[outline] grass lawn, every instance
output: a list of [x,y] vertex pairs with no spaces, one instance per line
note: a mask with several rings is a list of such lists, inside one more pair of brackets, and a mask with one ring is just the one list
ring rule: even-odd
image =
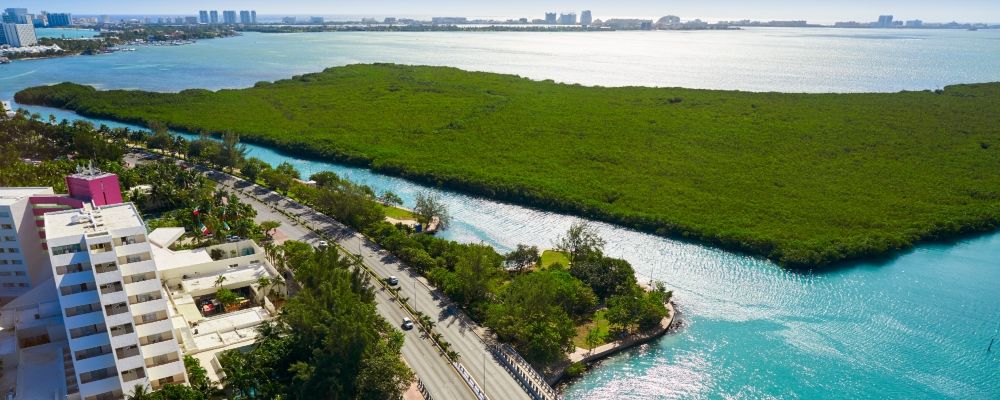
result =
[[592,347],[587,344],[587,338],[591,329],[596,329],[600,338],[600,342],[594,347],[606,344],[609,337],[609,323],[605,316],[606,310],[602,309],[595,313],[591,321],[577,327],[577,335],[574,337],[573,342],[575,346],[590,350]]
[[72,83],[26,89],[15,96],[19,103],[63,107],[84,115],[147,124],[156,120],[186,132],[237,132],[243,140],[301,156],[365,166],[377,171],[468,193],[616,223],[654,233],[703,242],[768,257],[785,265],[812,268],[847,259],[881,255],[909,247],[921,240],[950,238],[966,233],[995,231],[1000,223],[1000,82],[951,86],[939,91],[833,94],[771,93],[640,87],[587,87],[451,68],[377,64],[338,67],[274,82],[261,82],[250,88],[213,91],[194,89],[168,94],[126,90],[101,91]]
[[570,266],[568,255],[564,252],[553,250],[545,250],[541,255],[541,260],[540,264],[542,269],[548,268],[550,266],[555,263],[559,263],[566,267]]
[[411,211],[397,207],[393,206],[383,206],[383,208],[387,217],[399,220],[416,220],[417,218]]

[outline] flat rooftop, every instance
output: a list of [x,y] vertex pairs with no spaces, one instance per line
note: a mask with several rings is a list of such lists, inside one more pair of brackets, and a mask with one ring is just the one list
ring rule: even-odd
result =
[[272,277],[262,263],[252,263],[248,265],[224,270],[208,274],[183,279],[181,283],[183,292],[191,294],[193,296],[202,296],[217,291],[216,282],[219,276],[225,277],[222,286],[228,288],[237,288],[251,285],[261,277]]
[[144,226],[139,214],[132,203],[128,203],[103,206],[95,209],[88,205],[79,210],[69,210],[45,214],[45,230],[47,238],[55,238],[78,235]]
[[50,187],[0,187],[0,205],[10,205],[22,199],[35,195],[53,195],[55,191]]
[[185,268],[193,265],[200,264],[210,263],[214,261],[211,257],[209,250],[206,248],[202,248],[187,250],[179,250],[175,251],[159,246],[152,237],[149,242],[153,242],[152,251],[153,258],[156,260],[156,266],[159,271],[165,271],[177,268]]

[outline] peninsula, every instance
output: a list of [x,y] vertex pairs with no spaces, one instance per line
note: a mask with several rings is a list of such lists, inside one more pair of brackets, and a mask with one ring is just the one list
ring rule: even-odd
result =
[[122,90],[102,91],[71,83],[26,89],[15,96],[19,103],[63,107],[87,116],[147,124],[159,121],[179,130],[211,133],[238,132],[244,141],[271,146],[292,154],[369,167],[377,171],[484,196],[607,221],[663,235],[704,242],[773,259],[785,266],[809,268],[906,249],[919,241],[994,230],[1000,225],[1000,128],[1000,83],[959,85],[932,92],[833,94],[786,94],[663,88],[620,88],[586,87],[450,68],[378,64],[345,66],[238,90],[188,90],[172,94]]

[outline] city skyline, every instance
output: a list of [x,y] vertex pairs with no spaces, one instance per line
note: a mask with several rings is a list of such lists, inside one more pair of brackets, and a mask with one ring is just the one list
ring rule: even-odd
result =
[[83,4],[69,0],[43,0],[26,3],[10,3],[2,7],[25,7],[35,10],[81,14],[140,15],[197,15],[198,10],[243,10],[256,9],[259,15],[394,16],[456,16],[514,18],[521,17],[538,18],[546,12],[558,12],[593,10],[594,19],[614,17],[642,17],[649,18],[672,14],[687,19],[699,18],[710,21],[751,19],[768,20],[805,20],[818,23],[832,23],[838,21],[868,21],[884,14],[891,14],[899,18],[944,22],[1000,22],[1000,2],[981,0],[965,0],[947,3],[927,1],[914,1],[910,2],[881,0],[866,1],[850,0],[836,3],[804,4],[798,1],[784,0],[765,0],[750,4],[735,0],[714,0],[695,3],[653,4],[645,1],[627,0],[609,4],[593,1],[550,1],[543,4],[519,0],[500,3],[477,1],[436,0],[415,4],[397,0],[359,1],[344,2],[336,5],[312,0],[291,0],[279,4],[259,0],[198,2],[189,0],[180,0],[164,4],[122,4],[108,0],[96,0]]

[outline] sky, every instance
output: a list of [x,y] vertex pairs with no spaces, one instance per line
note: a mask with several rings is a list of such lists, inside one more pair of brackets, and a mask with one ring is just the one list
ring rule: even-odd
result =
[[747,19],[772,20],[806,20],[817,23],[853,20],[860,21],[873,21],[881,14],[892,14],[898,19],[920,19],[933,22],[1000,22],[1000,0],[716,0],[492,0],[199,0],[0,0],[0,8],[25,7],[31,11],[70,12],[77,14],[144,15],[195,15],[200,9],[254,9],[262,15],[340,15],[380,17],[389,16],[457,16],[542,18],[545,11],[558,12],[592,10],[595,19],[613,17],[656,17],[676,14],[686,20],[698,18],[709,21]]

